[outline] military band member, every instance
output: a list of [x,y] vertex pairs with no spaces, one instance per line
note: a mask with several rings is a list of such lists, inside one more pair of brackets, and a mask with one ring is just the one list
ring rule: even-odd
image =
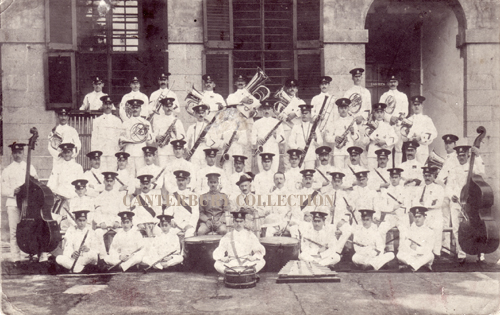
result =
[[88,182],[88,192],[89,196],[95,197],[99,194],[104,190],[104,180],[103,176],[101,172],[101,157],[103,153],[100,151],[91,151],[85,155],[90,159],[91,168],[84,173],[84,177]]
[[[153,194],[161,194],[161,189],[163,188],[164,180],[165,169],[155,164],[154,163],[155,156],[158,148],[151,146],[142,147],[142,151],[144,152],[144,163],[145,165],[138,170],[137,174],[140,175],[148,174],[153,176],[151,180],[151,189]],[[136,188],[140,188],[140,183],[137,184]]]
[[133,174],[144,165],[144,161],[142,148],[151,142],[153,136],[151,124],[145,118],[141,117],[140,118],[141,108],[145,101],[138,99],[132,99],[127,101],[132,110],[132,117],[123,121],[122,132],[119,141],[124,148],[122,151],[129,153],[130,169]]
[[[257,149],[262,145],[262,149],[261,153],[266,152],[274,154],[276,156],[276,160],[272,168],[273,172],[278,171],[280,160],[279,156],[280,150],[279,145],[285,141],[283,125],[281,123],[264,144],[264,141],[266,137],[275,127],[280,121],[272,117],[272,103],[266,101],[259,107],[263,117],[255,121],[252,127],[251,140],[252,145]],[[263,170],[261,160],[256,156],[259,172]]]
[[71,198],[77,196],[71,183],[73,181],[82,178],[84,173],[82,166],[75,161],[73,157],[73,154],[75,146],[73,143],[62,143],[59,147],[62,151],[61,157],[54,163],[52,171],[48,181],[47,185],[54,193],[63,197],[64,198]]
[[109,251],[109,255],[104,258],[104,261],[109,265],[114,266],[118,264],[123,271],[127,270],[131,267],[140,263],[142,260],[144,252],[144,240],[141,234],[137,229],[133,228],[133,223],[132,219],[135,214],[130,211],[124,211],[117,214],[121,219],[122,229],[117,232],[112,241]]
[[272,164],[274,164],[273,157],[274,159],[274,153],[261,153],[260,155],[262,163],[263,169],[262,171],[255,175],[254,181],[254,185],[255,191],[257,195],[267,195],[273,187],[273,181],[274,173],[272,169]]
[[354,143],[360,139],[358,128],[358,125],[350,114],[348,109],[351,102],[348,98],[340,98],[335,103],[338,109],[338,115],[336,115],[333,123],[328,125],[325,134],[325,139],[327,142],[334,143],[335,147],[333,153],[333,163],[337,168],[342,169],[347,166],[349,155],[346,149],[354,145]]
[[54,127],[49,135],[48,150],[54,159],[54,164],[61,154],[60,144],[65,143],[70,143],[74,145],[73,153],[73,157],[77,158],[76,157],[80,151],[81,147],[81,142],[78,133],[75,128],[68,125],[69,119],[69,115],[70,109],[66,108],[61,108],[56,110],[57,115],[59,124],[55,127]]
[[397,136],[394,130],[394,128],[384,121],[385,110],[387,105],[383,103],[378,103],[373,105],[373,115],[375,119],[373,123],[376,127],[367,138],[369,140],[367,156],[368,164],[368,168],[375,168],[377,165],[377,158],[375,152],[380,149],[386,149],[391,151],[397,139]]
[[[309,138],[314,123],[311,120],[311,105],[300,105],[301,115],[302,120],[300,124],[295,124],[291,131],[290,136],[288,143],[290,148],[295,149],[300,149],[305,150],[306,145]],[[304,152],[305,156],[304,161],[304,168],[314,168],[316,158],[315,153],[315,149],[323,144],[323,138],[320,133],[318,129],[315,129],[313,137],[312,135],[312,140],[308,149],[307,152]]]
[[190,161],[192,162],[194,166],[200,168],[204,166],[204,150],[212,147],[217,143],[212,139],[216,138],[216,133],[211,128],[204,138],[199,138],[205,128],[207,127],[208,123],[206,119],[208,113],[210,109],[207,105],[201,104],[203,105],[197,105],[192,108],[195,114],[196,122],[188,127],[186,134],[187,149],[192,150],[197,141],[201,141],[195,152],[193,153]]
[[429,154],[429,146],[437,136],[437,130],[432,120],[429,116],[423,114],[423,102],[425,101],[425,97],[421,96],[413,96],[411,98],[413,113],[414,114],[407,119],[413,123],[412,128],[410,128],[406,137],[403,136],[403,141],[416,141],[419,143],[419,147],[417,148],[416,159],[421,163],[425,163]]
[[[236,183],[240,191],[240,193],[234,196],[231,200],[231,209],[234,211],[239,211],[242,209],[244,210],[247,216],[245,222],[245,228],[260,236],[261,228],[261,217],[264,217],[265,211],[258,203],[257,197],[252,191],[252,184],[253,178],[252,173],[244,173]],[[235,226],[228,226],[228,228],[232,228]]]
[[156,215],[162,212],[162,197],[152,189],[152,183],[153,175],[149,174],[144,174],[137,177],[140,182],[140,193],[131,200],[131,204],[130,210],[133,211],[136,216],[136,222],[137,228],[145,233],[147,237],[153,237],[159,233],[159,230],[156,226],[157,220]]
[[[458,237],[460,221],[463,217],[463,211],[460,202],[461,191],[466,184],[469,171],[469,167],[470,149],[475,155],[475,159],[473,169],[473,174],[480,175],[485,175],[485,170],[484,163],[480,155],[480,152],[478,148],[474,146],[457,146],[453,149],[456,151],[458,163],[455,167],[450,170],[448,181],[446,186],[446,190],[451,200],[450,207],[450,211],[453,234],[456,240],[457,254],[460,263],[466,259],[466,254],[462,250],[458,241]],[[484,254],[479,254],[479,260],[484,260]]]
[[142,259],[142,262],[156,269],[162,270],[179,264],[183,262],[183,257],[181,254],[181,249],[179,237],[175,232],[175,229],[172,228],[171,221],[173,217],[169,215],[159,215],[158,218],[161,222],[159,223],[162,233],[153,238]]
[[190,161],[186,161],[184,158],[185,147],[186,141],[182,140],[174,140],[169,143],[173,146],[174,159],[168,164],[166,169],[164,173],[164,186],[167,192],[172,192],[177,189],[177,183],[171,179],[175,177],[174,175],[174,171],[179,170],[185,170],[191,174],[190,179],[189,189],[198,187],[197,182],[198,182],[195,169],[193,165]]
[[[166,167],[168,163],[174,159],[173,147],[168,144],[172,141],[184,139],[187,137],[181,120],[174,116],[174,98],[168,97],[160,100],[164,114],[156,117],[153,121],[154,138],[158,147],[158,162],[161,168]],[[170,132],[168,132],[170,128]]]
[[423,164],[419,162],[416,158],[416,153],[419,146],[418,142],[412,141],[407,143],[407,146],[405,151],[407,160],[400,164],[400,168],[404,170],[402,177],[405,185],[419,186],[423,179],[421,170],[423,166]]
[[70,227],[76,224],[74,217],[70,213],[77,210],[85,209],[89,209],[89,212],[86,216],[88,223],[93,224],[96,218],[95,213],[95,198],[88,195],[87,192],[87,187],[88,181],[85,179],[77,179],[71,183],[74,187],[76,195],[73,198],[69,199],[67,203],[63,203],[62,208],[58,213],[52,213],[53,218],[58,221],[60,225],[61,231],[66,231]]
[[224,109],[227,105],[223,97],[219,94],[214,92],[214,88],[217,87],[213,76],[209,74],[206,74],[201,77],[204,83],[203,87],[204,87],[203,97],[200,104],[204,104],[209,107],[209,111],[206,118],[210,121],[218,110]]
[[[171,87],[169,87],[169,76],[172,75],[168,72],[160,75],[158,79],[159,89],[155,91],[150,95],[149,100],[149,106],[151,110],[155,110],[156,101],[157,102],[163,99],[170,98],[174,99],[170,102],[172,103],[172,111],[174,112],[174,116],[177,116],[178,113],[180,113],[180,105],[177,96],[175,92],[171,90]],[[163,116],[160,110],[159,116]],[[155,117],[156,120],[159,117]]]
[[413,215],[414,221],[411,225],[405,237],[400,237],[401,241],[397,257],[400,262],[411,267],[414,272],[418,270],[423,266],[425,266],[432,271],[431,267],[434,260],[433,250],[434,246],[434,237],[433,232],[426,224],[426,215],[427,209],[421,206],[411,207],[410,211]]
[[311,211],[312,219],[312,228],[307,230],[304,234],[302,238],[301,252],[299,256],[300,260],[308,262],[315,262],[323,266],[333,267],[335,265],[340,261],[340,255],[336,252],[338,247],[337,244],[337,240],[332,226],[325,223],[328,213],[317,211]]
[[246,156],[240,155],[233,155],[233,160],[234,172],[228,176],[228,186],[229,184],[228,191],[227,189],[229,195],[232,196],[239,194],[239,189],[235,184],[245,172],[244,173],[246,161],[248,159]]
[[247,130],[245,124],[241,119],[236,120],[229,120],[223,123],[220,127],[218,133],[218,140],[216,146],[220,148],[220,152],[223,153],[227,150],[227,158],[221,167],[222,167],[227,177],[228,176],[233,173],[233,169],[231,161],[231,157],[236,154],[237,155],[246,155],[247,151],[248,143],[248,139]]
[[59,255],[55,258],[57,263],[67,269],[75,273],[81,273],[86,265],[96,265],[98,260],[98,255],[104,256],[106,253],[102,238],[95,232],[87,221],[87,216],[89,210],[72,211],[76,222],[76,226],[73,226],[68,229],[65,235],[65,241],[62,255]]
[[229,190],[229,184],[225,173],[222,172],[222,169],[216,166],[216,162],[218,149],[214,148],[204,149],[206,163],[201,169],[197,170],[198,178],[199,179],[197,183],[196,192],[200,194],[206,193],[210,190],[206,179],[206,175],[210,173],[218,173],[221,175],[219,179],[220,190],[225,192]]
[[226,100],[229,107],[230,106],[243,105],[244,111],[244,117],[249,118],[256,116],[256,110],[261,105],[259,100],[249,93],[248,89],[245,89],[248,82],[248,78],[240,74],[234,77],[235,85],[237,89],[234,93],[229,94]]
[[[16,196],[20,191],[20,187],[25,183],[26,177],[25,179],[27,163],[23,159],[25,144],[15,142],[9,145],[12,152],[12,163],[7,166],[2,172],[2,184],[1,188],[2,196],[6,198],[6,204],[9,227],[11,260],[16,262],[21,260],[20,250],[17,244],[17,240],[16,236],[17,226],[20,221],[21,210],[17,206]],[[38,178],[36,170],[32,164],[30,166],[30,175],[36,178]]]
[[[313,106],[312,111],[312,116],[313,118],[317,116],[321,108],[326,97],[330,98],[331,96],[329,92],[327,91],[329,90],[332,79],[330,76],[322,76],[320,79],[319,84],[319,88],[320,86],[321,93],[315,96],[311,99],[311,105]],[[336,108],[333,108],[333,112],[335,116]],[[326,112],[326,108],[325,106],[325,110]]]
[[387,104],[384,120],[393,127],[398,138],[395,144],[395,166],[399,166],[402,161],[402,150],[403,140],[400,131],[401,126],[398,122],[401,113],[404,119],[408,116],[408,111],[409,105],[408,98],[406,94],[398,90],[399,81],[399,77],[395,75],[389,75],[387,84],[390,89],[381,96],[379,102]]
[[336,168],[330,165],[330,154],[332,150],[329,146],[321,146],[316,149],[315,152],[317,156],[320,164],[316,167],[316,171],[314,181],[315,182],[313,186],[315,188],[319,188],[330,185],[329,173],[336,170]]
[[[104,83],[100,77],[94,76],[92,79],[93,91],[85,95],[81,106],[79,110],[97,111],[102,109],[103,102],[101,98],[108,95],[102,91],[103,87],[104,87]],[[114,106],[112,106],[112,110],[115,110]]]
[[361,155],[364,151],[363,149],[357,146],[347,147],[347,151],[349,155],[349,162],[344,169],[340,169],[345,175],[344,181],[344,188],[349,188],[355,186],[357,183],[357,179],[355,173],[366,169],[361,165]]
[[295,191],[298,196],[298,200],[296,205],[291,205],[294,209],[291,211],[300,211],[302,214],[302,219],[297,226],[291,226],[290,231],[292,237],[300,238],[300,235],[304,233],[309,229],[312,228],[311,223],[312,217],[310,212],[317,210],[317,205],[325,206],[321,204],[321,197],[318,189],[313,188],[315,169],[305,169],[300,172],[302,175],[302,182],[301,189]]
[[131,154],[124,152],[118,152],[114,154],[117,159],[117,176],[114,178],[118,181],[119,185],[114,186],[115,190],[122,191],[126,194],[131,194],[135,192],[136,180],[135,176],[132,175],[128,168],[128,159]]
[[190,181],[190,173],[183,170],[174,171],[175,178],[176,176],[177,189],[172,192],[168,195],[169,200],[167,205],[166,214],[173,216],[172,226],[176,228],[182,232],[186,238],[195,235],[195,231],[199,218],[199,206],[191,201],[192,194],[191,190],[187,187]]
[[274,186],[271,190],[271,199],[270,210],[263,223],[263,227],[266,226],[265,236],[290,236],[290,227],[297,225],[304,219],[299,207],[294,207],[287,203],[286,199],[290,191],[287,187],[285,174],[278,172],[274,174]]
[[441,169],[436,179],[436,182],[445,186],[447,183],[450,171],[459,164],[456,152],[454,149],[456,147],[456,143],[459,139],[459,137],[455,135],[451,134],[447,134],[442,137],[445,145],[446,157]]
[[114,172],[103,172],[105,188],[103,192],[96,197],[94,201],[96,209],[94,219],[98,227],[102,229],[103,233],[109,228],[118,229],[120,225],[117,215],[118,213],[127,210],[124,201],[124,195],[114,188],[116,184],[116,178],[118,174]]
[[434,244],[433,253],[440,258],[442,243],[443,221],[442,205],[444,197],[444,191],[443,187],[435,183],[437,168],[423,167],[422,168],[425,184],[417,187],[413,196],[413,206],[419,205],[427,208],[427,216],[426,223],[434,232]]
[[222,235],[226,234],[227,230],[226,225],[229,220],[229,214],[230,210],[229,201],[229,197],[225,194],[220,192],[219,173],[210,173],[206,175],[209,188],[209,192],[200,196],[199,205],[199,210],[200,214],[199,221],[199,227],[197,231],[197,235],[205,235],[211,233]]
[[368,184],[370,188],[375,190],[380,191],[389,187],[390,185],[390,177],[387,172],[388,170],[387,165],[392,151],[385,149],[380,149],[374,152],[377,156],[377,167],[373,168],[368,179]]
[[[377,221],[379,221],[381,215],[380,210],[377,206],[377,203],[379,196],[377,192],[368,186],[368,174],[370,171],[366,170],[362,170],[354,174],[356,175],[357,183],[353,188],[353,190],[350,195],[355,210],[364,209],[370,209],[374,210],[374,214],[373,218]],[[361,217],[356,217],[358,223],[361,221]],[[359,213],[355,211],[355,215],[359,215]]]
[[302,150],[296,149],[291,149],[287,151],[288,157],[289,155],[290,168],[285,171],[285,176],[287,180],[286,182],[286,186],[288,190],[293,191],[299,189],[302,181],[302,175],[300,172],[304,167],[299,168],[298,166],[302,155]]
[[264,246],[261,245],[257,237],[251,232],[245,229],[244,226],[245,218],[246,214],[242,208],[237,212],[232,212],[233,220],[234,230],[224,235],[220,242],[218,247],[214,250],[213,255],[215,262],[214,267],[219,273],[224,274],[226,267],[248,266],[255,265],[255,271],[258,272],[265,266],[264,256],[266,252]]
[[[151,110],[149,106],[149,101],[148,97],[144,93],[140,92],[141,85],[137,77],[133,77],[130,83],[131,92],[128,93],[123,96],[121,101],[119,105],[119,115],[123,122],[125,122],[133,116],[136,117],[140,117],[147,118],[149,115]],[[136,116],[127,108],[127,103],[133,106],[134,104],[133,100],[140,100],[142,105],[143,105],[140,109],[139,114]]]
[[374,210],[366,209],[360,209],[362,224],[356,226],[353,230],[353,242],[355,253],[352,258],[352,262],[365,268],[371,266],[376,270],[378,270],[395,257],[393,252],[388,252],[384,253],[385,243],[378,230],[376,225],[373,221]]
[[102,151],[101,162],[105,170],[111,169],[115,167],[114,155],[119,149],[119,137],[122,131],[122,123],[120,119],[111,113],[111,112],[114,107],[111,99],[108,95],[101,98],[102,104],[103,114],[92,121],[91,147],[92,151]]
[[355,68],[350,71],[354,85],[344,93],[344,97],[348,98],[352,101],[358,102],[358,98],[361,103],[360,108],[356,114],[356,117],[358,120],[363,119],[368,120],[368,115],[366,114],[371,108],[371,95],[368,89],[361,86],[362,78],[364,72],[364,68]]
[[[297,118],[301,116],[301,112],[299,106],[305,104],[305,102],[297,96],[298,91],[299,81],[293,78],[290,78],[285,81],[284,85],[284,89],[290,100],[289,104],[281,111],[277,118],[280,120],[288,122],[292,124],[296,124],[300,123],[300,119]],[[284,124],[284,131],[288,131],[292,128],[288,124]]]

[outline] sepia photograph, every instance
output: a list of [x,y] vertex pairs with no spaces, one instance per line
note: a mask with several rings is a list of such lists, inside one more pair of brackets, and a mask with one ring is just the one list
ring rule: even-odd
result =
[[222,314],[255,315],[380,314],[500,314],[500,0],[0,0],[1,278],[1,314]]

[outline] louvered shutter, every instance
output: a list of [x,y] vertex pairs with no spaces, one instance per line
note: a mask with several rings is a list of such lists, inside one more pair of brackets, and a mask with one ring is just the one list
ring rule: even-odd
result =
[[204,18],[204,37],[205,47],[210,48],[218,48],[233,49],[233,43],[232,0],[203,0]]
[[322,32],[321,23],[322,25],[322,18],[321,0],[296,0],[296,15],[297,19],[295,24],[296,30],[296,41],[297,49],[308,48],[319,48],[321,44]]
[[321,70],[322,69],[321,62],[321,55],[319,50],[308,50],[304,51],[297,51],[298,79],[300,83],[300,98],[304,100],[309,103],[313,96],[317,95],[319,93],[318,82],[319,77],[322,75]]
[[232,78],[231,74],[232,70],[232,63],[231,52],[227,51],[207,51],[205,54],[205,67],[206,71],[205,73],[213,75],[215,78],[216,85],[215,92],[220,93],[225,99],[232,91]]

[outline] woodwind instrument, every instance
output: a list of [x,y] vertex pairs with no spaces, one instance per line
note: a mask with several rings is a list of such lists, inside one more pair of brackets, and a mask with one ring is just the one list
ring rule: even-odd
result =
[[318,116],[314,122],[311,128],[305,147],[303,151],[303,154],[299,163],[299,169],[303,164],[309,148],[315,134],[315,132],[317,128],[320,121],[320,118],[325,108],[325,106],[328,100],[328,96],[325,96],[322,106],[318,114]]
[[198,138],[191,149],[188,153],[185,159],[187,160],[185,161],[190,161],[190,160],[198,147],[201,143],[203,137],[204,138],[212,126],[216,121],[218,115],[216,114],[208,124],[203,130],[200,134]]
[[257,147],[253,153],[253,156],[255,156],[263,152],[263,145],[269,140],[272,135],[283,122],[284,121],[279,121],[271,130],[265,137],[262,142],[262,144]]
[[[122,264],[123,261],[120,261],[120,262],[116,264],[111,266],[107,269],[108,271]],[[144,248],[142,247],[140,247],[137,249],[129,255],[129,257],[133,256],[135,254]]]
[[231,146],[234,141],[239,128],[241,122],[239,120],[236,127],[236,128],[228,142],[227,146],[223,153],[221,157],[220,162],[221,167],[223,166],[226,161],[230,159],[228,152]]
[[426,190],[426,186],[428,185],[424,185],[423,191],[420,198],[419,202],[422,204],[423,204],[424,200],[424,195]]
[[354,125],[355,121],[354,117],[353,120],[341,136],[339,137],[342,139],[337,142],[336,140],[335,146],[338,150],[339,149],[343,148],[346,144],[348,139],[347,137],[350,131],[350,128]]
[[162,148],[170,143],[172,131],[177,138],[177,134],[176,130],[175,125],[178,119],[176,118],[173,122],[169,127],[165,133],[161,138],[158,145],[161,149]]
[[70,270],[70,273],[72,273],[77,262],[80,256],[82,249],[83,246],[85,242],[89,232],[89,230],[87,230],[86,234],[85,234],[83,239],[81,243],[79,248],[78,253],[79,254],[77,258],[75,258],[75,259]]

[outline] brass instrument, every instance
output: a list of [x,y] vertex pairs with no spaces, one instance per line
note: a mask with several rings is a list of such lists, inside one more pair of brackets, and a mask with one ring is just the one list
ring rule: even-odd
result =
[[[289,95],[289,94],[285,92],[283,87],[282,87],[274,94],[274,98],[276,98],[280,99],[280,100],[274,103],[273,108],[275,115],[279,116],[288,106],[297,104],[298,105],[306,104],[303,100],[297,97],[293,97]],[[284,123],[291,128],[293,127],[293,123],[291,121],[287,120],[282,122]]]
[[425,165],[430,166],[435,166],[441,169],[443,168],[443,165],[446,159],[440,156],[433,150],[429,155],[425,164]]
[[[151,135],[149,132],[149,126],[145,124],[141,123],[136,123],[131,127],[130,134],[130,140],[121,140],[120,138],[119,143],[120,151],[123,151],[125,145],[130,144],[137,144],[146,142],[151,140]],[[149,134],[149,139],[148,137]]]
[[224,151],[221,157],[220,162],[221,167],[223,166],[226,161],[230,159],[228,152],[231,146],[234,141],[239,128],[240,124],[241,121],[238,121],[236,128],[233,133],[230,139],[229,140],[227,147]]
[[187,102],[186,110],[190,115],[194,115],[192,108],[193,107],[200,104],[203,97],[202,93],[195,89],[194,84],[184,100]]
[[155,114],[159,114],[160,109],[162,105],[160,101],[163,99],[167,98],[167,97],[171,90],[175,82],[174,81],[165,94],[164,96],[163,91],[162,92],[158,98],[158,99],[154,101],[153,107],[154,109],[147,119],[152,125],[152,123]]
[[379,124],[375,122],[373,118],[373,115],[369,113],[369,120],[367,124],[366,123],[365,135],[368,137],[370,137],[373,132],[377,129],[378,125]]
[[390,115],[394,112],[396,105],[396,100],[393,95],[389,95],[386,99],[385,102],[387,106],[385,110],[386,113]]
[[357,93],[353,93],[349,98],[351,100],[351,104],[350,104],[348,109],[351,114],[355,114],[359,112],[362,106],[362,97],[361,95]]
[[272,135],[274,131],[276,131],[283,121],[279,121],[264,138],[262,144],[258,146],[258,148],[253,152],[253,156],[257,156],[259,154],[263,152],[263,145],[269,140]]
[[161,148],[162,148],[170,143],[172,131],[174,133],[175,137],[177,137],[177,133],[176,130],[175,125],[178,119],[176,118],[173,122],[169,127],[159,142],[158,146]]
[[332,96],[331,95],[329,101],[327,105],[327,109],[324,115],[323,116],[325,117],[321,123],[320,124],[319,128],[320,132],[323,132],[325,129],[327,125],[331,115],[335,107],[333,103],[332,105],[332,100],[335,98]]
[[56,150],[60,149],[59,148],[60,143],[61,144],[63,139],[61,134],[56,131],[57,126],[53,128],[51,133],[49,136],[49,142],[52,148]]
[[355,121],[354,117],[353,120],[341,136],[340,135],[341,140],[335,143],[335,147],[338,149],[339,149],[343,148],[346,144],[348,139],[347,137],[350,131],[350,128],[354,125]]
[[244,90],[248,91],[249,94],[253,96],[260,101],[263,101],[268,98],[270,94],[270,90],[266,87],[263,85],[265,81],[267,81],[269,78],[261,68],[257,67],[257,72],[249,82],[244,89]]
[[413,125],[413,122],[410,120],[404,117],[404,113],[400,113],[400,115],[398,119],[399,120],[401,121],[401,125],[400,132],[402,136],[408,137],[409,131]]

